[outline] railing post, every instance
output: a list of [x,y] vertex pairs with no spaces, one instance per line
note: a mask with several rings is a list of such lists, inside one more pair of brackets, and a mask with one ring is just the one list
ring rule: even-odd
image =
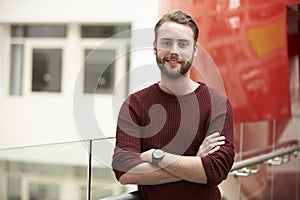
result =
[[91,173],[92,169],[91,171],[92,167],[92,140],[89,140],[89,146],[88,155],[89,153],[88,160],[87,175],[87,200],[90,200],[91,198],[91,175],[92,171]]

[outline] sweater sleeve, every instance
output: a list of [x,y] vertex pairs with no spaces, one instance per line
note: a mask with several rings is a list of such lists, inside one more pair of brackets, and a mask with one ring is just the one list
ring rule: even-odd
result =
[[216,152],[207,156],[202,158],[203,166],[207,177],[208,185],[217,185],[227,178],[228,173],[229,173],[234,161],[234,157],[235,153],[234,154],[233,131],[233,114],[231,106],[228,100],[224,97],[225,98],[219,96],[217,99],[211,101],[212,105],[214,102],[215,104],[212,108],[211,117],[208,130],[207,135],[218,131],[221,135],[225,136],[225,144],[221,146],[221,148]]
[[126,100],[123,104],[120,110],[117,127],[116,134],[116,145],[113,156],[112,167],[115,173],[116,178],[119,180],[120,177],[129,170],[139,164],[145,162],[139,158],[141,151],[141,142],[139,121],[141,115],[139,102],[137,98],[132,96]]

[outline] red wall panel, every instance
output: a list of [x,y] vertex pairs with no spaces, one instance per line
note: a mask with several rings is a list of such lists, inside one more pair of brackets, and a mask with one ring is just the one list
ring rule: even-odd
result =
[[200,29],[199,42],[203,47],[194,62],[194,69],[192,73],[193,78],[204,81],[209,85],[225,92],[232,104],[234,110],[236,123],[276,119],[290,117],[291,113],[290,106],[288,54],[286,22],[286,5],[300,3],[300,1],[268,0],[242,0],[238,1],[222,0],[188,0],[186,1],[176,0],[161,1],[161,13],[173,10],[181,10],[193,16]]

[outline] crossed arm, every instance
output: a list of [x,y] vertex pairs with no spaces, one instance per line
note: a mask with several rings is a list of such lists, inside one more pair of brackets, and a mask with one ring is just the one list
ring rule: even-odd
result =
[[207,184],[207,179],[206,174],[204,168],[202,164],[201,158],[213,153],[219,150],[221,145],[225,144],[225,137],[218,134],[220,133],[215,133],[205,138],[205,139],[199,149],[197,155],[193,156],[182,156],[173,154],[166,152],[164,157],[159,163],[159,167],[152,165],[152,153],[155,149],[151,149],[140,154],[140,158],[146,162],[137,165],[121,176],[119,180],[121,184],[154,185],[175,182],[182,180],[193,182]]

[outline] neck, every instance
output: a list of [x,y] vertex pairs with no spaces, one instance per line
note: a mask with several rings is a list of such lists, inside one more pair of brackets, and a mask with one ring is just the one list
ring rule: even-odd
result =
[[169,94],[176,95],[185,95],[190,93],[194,91],[200,85],[191,79],[189,75],[180,77],[181,78],[175,79],[171,79],[161,75],[161,80],[159,84],[160,88],[165,92]]

